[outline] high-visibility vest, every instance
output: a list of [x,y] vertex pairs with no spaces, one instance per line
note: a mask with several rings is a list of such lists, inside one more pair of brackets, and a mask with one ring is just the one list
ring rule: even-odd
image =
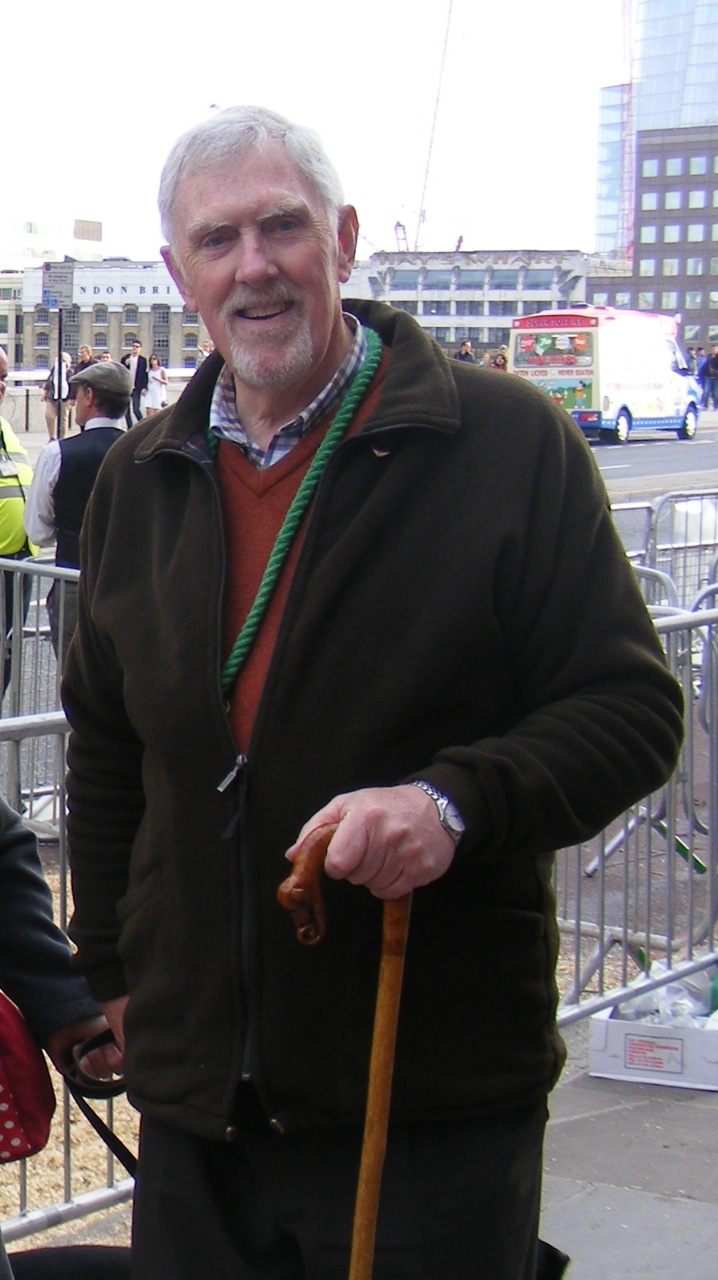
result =
[[27,547],[29,554],[37,554],[37,548],[28,540],[23,527],[23,514],[28,490],[32,481],[33,473],[27,454],[7,420],[0,416],[0,556],[12,555]]

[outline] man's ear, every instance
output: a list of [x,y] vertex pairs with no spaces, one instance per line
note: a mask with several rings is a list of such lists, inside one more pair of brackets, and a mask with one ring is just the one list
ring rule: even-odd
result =
[[165,245],[160,248],[161,255],[167,269],[189,309],[193,311],[198,311],[198,309],[196,301],[189,291],[182,271],[171,250],[171,246]]
[[351,275],[356,253],[359,227],[358,218],[355,208],[351,205],[341,206],[338,212],[338,276],[340,283],[346,283]]

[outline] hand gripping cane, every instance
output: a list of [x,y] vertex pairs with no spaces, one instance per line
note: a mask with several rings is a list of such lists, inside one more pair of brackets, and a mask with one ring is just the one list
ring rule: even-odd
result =
[[[396,899],[384,900],[381,956],[369,1070],[368,1091],[357,1192],[355,1204],[348,1280],[371,1280],[379,1197],[386,1144],[398,1014],[412,894]],[[305,945],[315,945],[325,934],[325,917],[320,878],[328,847],[337,825],[331,825],[316,829],[303,842],[298,851],[291,874],[278,889],[278,901],[292,915],[299,941]]]

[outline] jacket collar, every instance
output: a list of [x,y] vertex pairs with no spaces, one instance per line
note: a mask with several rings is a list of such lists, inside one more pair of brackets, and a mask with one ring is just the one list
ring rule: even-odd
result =
[[[426,428],[453,435],[460,427],[459,401],[452,370],[447,359],[438,347],[409,315],[378,302],[358,300],[343,300],[343,307],[378,332],[391,354],[376,408],[363,428],[364,433],[404,427]],[[199,456],[210,456],[203,447],[204,429],[215,384],[224,358],[216,351],[204,360],[175,405],[161,416],[137,449],[136,459],[142,461],[163,450],[197,450]]]

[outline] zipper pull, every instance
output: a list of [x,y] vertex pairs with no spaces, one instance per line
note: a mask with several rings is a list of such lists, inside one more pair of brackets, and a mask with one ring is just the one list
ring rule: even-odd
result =
[[244,769],[247,763],[247,756],[241,752],[237,757],[233,768],[217,786],[217,791],[221,793],[225,792],[231,784]]

